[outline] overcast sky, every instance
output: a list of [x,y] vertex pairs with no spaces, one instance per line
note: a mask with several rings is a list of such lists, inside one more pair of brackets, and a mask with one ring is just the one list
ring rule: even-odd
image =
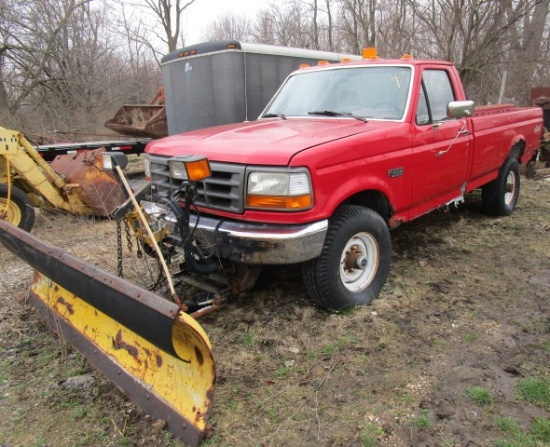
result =
[[184,28],[184,34],[187,45],[191,45],[202,41],[200,37],[205,26],[213,21],[219,16],[230,11],[237,15],[245,14],[252,19],[256,18],[256,13],[261,9],[267,7],[269,0],[197,0],[185,11]]

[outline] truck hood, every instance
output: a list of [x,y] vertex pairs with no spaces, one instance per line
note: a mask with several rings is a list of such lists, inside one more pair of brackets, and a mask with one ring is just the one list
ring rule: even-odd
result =
[[185,155],[204,155],[211,161],[226,162],[236,162],[247,164],[288,165],[293,156],[302,151],[315,146],[354,135],[401,124],[394,122],[373,121],[366,123],[351,118],[339,119],[332,118],[298,119],[266,119],[250,122],[213,127],[184,133],[156,140],[148,144],[146,153],[171,157]]

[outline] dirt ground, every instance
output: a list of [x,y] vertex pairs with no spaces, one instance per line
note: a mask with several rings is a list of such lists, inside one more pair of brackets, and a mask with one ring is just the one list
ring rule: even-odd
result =
[[[330,314],[315,308],[307,298],[298,268],[266,268],[254,290],[233,300],[224,310],[200,321],[211,340],[218,370],[210,433],[203,446],[296,446],[479,447],[550,446],[550,182],[540,176],[534,180],[522,179],[522,191],[516,211],[507,218],[492,218],[480,213],[480,194],[470,194],[462,207],[435,212],[392,231],[393,261],[389,281],[373,305],[340,314]],[[24,299],[32,277],[27,266],[2,247],[0,256],[0,447],[131,446],[182,446],[163,427],[163,423],[146,415],[40,322]],[[116,271],[115,223],[49,213],[38,216],[34,234],[108,270]],[[90,386],[68,387],[69,377],[85,377]],[[527,393],[527,385],[538,384],[538,392]]]

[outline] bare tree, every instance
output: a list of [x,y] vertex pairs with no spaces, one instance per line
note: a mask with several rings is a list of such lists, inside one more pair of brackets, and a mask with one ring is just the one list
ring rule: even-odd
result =
[[334,48],[333,27],[333,15],[331,7],[331,0],[325,0],[326,13],[327,19],[327,49],[333,52]]
[[318,14],[318,0],[313,0],[312,9],[313,14],[312,19],[312,27],[311,25],[312,33],[311,39],[312,41],[312,45],[314,49],[319,49],[319,37]]
[[273,24],[274,20],[268,10],[264,10],[259,13],[256,21],[254,35],[254,39],[259,43],[270,44],[274,44],[275,40]]
[[0,10],[3,17],[0,27],[1,44],[0,65],[0,102],[3,111],[2,124],[27,130],[40,131],[59,130],[68,131],[74,129],[90,132],[103,131],[103,122],[119,107],[133,98],[141,100],[151,98],[160,84],[158,66],[140,57],[139,68],[135,67],[121,49],[116,35],[112,31],[109,12],[101,2],[69,0],[35,0],[30,3],[12,0],[9,8]]
[[231,39],[249,41],[253,40],[253,27],[251,19],[243,14],[239,15],[229,12],[217,17],[214,21],[207,25],[203,32],[202,36],[205,41]]
[[377,0],[341,0],[341,7],[340,26],[351,51],[359,54],[366,45],[370,47],[376,46],[377,28],[376,18],[378,5]]
[[185,12],[197,0],[105,0],[115,5],[117,9],[113,19],[118,23],[118,33],[122,35],[132,53],[138,52],[144,55],[148,53],[160,64],[160,60],[164,55],[185,45],[183,23]]
[[130,4],[123,0],[116,0],[116,11],[114,15],[111,32],[115,35],[119,35],[123,42],[125,47],[134,71],[137,72],[142,61],[154,58],[159,65],[160,59],[164,54],[166,50],[162,50],[159,46],[161,42],[156,33],[153,33],[152,27],[148,21],[148,16],[144,14],[142,8],[136,8],[136,4]]
[[56,50],[56,46],[71,17],[77,10],[81,9],[91,0],[39,1],[26,1],[4,0],[1,11],[2,19],[0,27],[0,102],[13,116],[19,109],[23,103],[36,88],[49,83],[55,80],[55,75],[49,71],[49,63]]
[[180,44],[183,45],[181,30],[182,17],[185,10],[197,0],[189,0],[185,1],[179,0],[142,0],[153,15],[160,23],[165,34],[157,34],[158,38],[162,40],[167,46],[168,52],[175,51]]
[[[418,54],[429,57],[450,60],[457,64],[464,83],[471,96],[485,101],[490,100],[486,86],[486,79],[493,79],[490,83],[494,85],[493,71],[498,68],[505,55],[507,39],[511,29],[533,9],[538,0],[496,1],[462,0],[432,0],[420,2],[413,0],[409,0],[409,5],[420,24],[420,32],[430,37],[424,42],[424,48],[415,48]],[[497,86],[492,91],[499,91]]]
[[309,37],[311,25],[307,4],[299,0],[292,0],[284,3],[270,3],[269,8],[260,13],[260,22],[256,35],[258,40],[264,43],[305,48],[312,48],[312,43]]
[[377,18],[377,47],[380,53],[386,57],[394,57],[399,56],[405,53],[416,53],[416,48],[424,48],[428,46],[424,42],[427,36],[422,33],[417,32],[418,28],[414,13],[406,0],[386,0]]
[[530,88],[542,82],[550,85],[548,65],[549,55],[548,49],[550,0],[541,0],[535,4],[530,13],[525,15],[509,32],[509,56],[505,62],[504,68],[508,74],[504,92],[507,92],[507,96],[520,103],[527,104],[530,96]]

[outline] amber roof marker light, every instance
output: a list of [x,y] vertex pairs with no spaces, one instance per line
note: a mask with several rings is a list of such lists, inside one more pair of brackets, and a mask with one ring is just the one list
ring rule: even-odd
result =
[[374,47],[365,47],[367,48],[363,48],[362,55],[363,59],[366,60],[375,60],[379,59],[379,57],[377,53],[377,49]]

